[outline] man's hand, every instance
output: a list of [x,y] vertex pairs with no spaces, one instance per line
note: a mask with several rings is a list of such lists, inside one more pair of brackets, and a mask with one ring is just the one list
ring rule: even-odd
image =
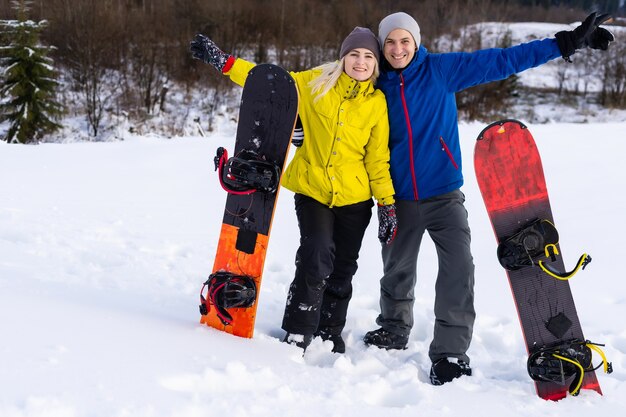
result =
[[572,62],[570,58],[577,50],[588,47],[592,49],[596,49],[607,50],[610,42],[614,41],[615,38],[611,32],[604,28],[598,26],[612,18],[609,14],[603,14],[598,16],[595,11],[586,18],[584,22],[572,31],[563,31],[556,33],[556,40],[563,58],[568,62]]

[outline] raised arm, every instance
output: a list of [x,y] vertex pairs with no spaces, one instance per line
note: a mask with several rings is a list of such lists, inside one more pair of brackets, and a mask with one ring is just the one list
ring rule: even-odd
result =
[[234,57],[224,52],[210,39],[204,35],[198,33],[190,43],[190,48],[193,58],[200,60],[215,67],[219,71],[223,73],[227,72],[234,62]]

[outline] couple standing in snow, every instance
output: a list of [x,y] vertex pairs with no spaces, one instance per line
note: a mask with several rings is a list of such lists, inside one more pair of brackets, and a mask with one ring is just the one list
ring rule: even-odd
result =
[[[381,280],[380,313],[376,321],[380,328],[366,333],[363,339],[366,344],[386,349],[406,349],[412,324],[417,258],[423,234],[427,231],[435,244],[439,262],[434,304],[435,314],[434,335],[429,350],[431,383],[440,385],[463,375],[471,375],[468,353],[474,322],[474,266],[470,248],[470,230],[461,187],[463,183],[455,93],[472,86],[501,79],[560,57],[568,61],[576,51],[585,48],[606,50],[614,35],[600,26],[609,16],[592,14],[575,30],[558,32],[555,37],[501,49],[487,49],[469,53],[432,54],[422,45],[419,24],[408,14],[399,11],[380,21],[377,38],[369,29],[357,27],[342,42],[338,60],[307,71],[292,73],[299,92],[299,120],[293,142],[298,148],[282,179],[282,185],[295,193],[295,206],[300,232],[300,245],[296,257],[296,273],[289,290],[282,327],[287,332],[284,341],[305,349],[316,336],[332,341],[334,353],[346,352],[342,336],[362,239],[371,217],[372,195],[377,201],[384,273]],[[198,34],[191,43],[192,56],[210,64],[241,86],[254,64],[221,51],[210,38]]]

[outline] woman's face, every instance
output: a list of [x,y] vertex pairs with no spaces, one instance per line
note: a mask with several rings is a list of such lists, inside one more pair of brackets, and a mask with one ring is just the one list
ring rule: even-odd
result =
[[358,81],[365,81],[371,78],[377,63],[375,56],[369,49],[363,48],[357,48],[352,50],[345,56],[344,65],[344,72],[352,78]]
[[395,69],[403,69],[411,62],[416,52],[417,46],[410,32],[402,29],[396,29],[391,31],[385,40],[383,48],[383,54],[391,66]]

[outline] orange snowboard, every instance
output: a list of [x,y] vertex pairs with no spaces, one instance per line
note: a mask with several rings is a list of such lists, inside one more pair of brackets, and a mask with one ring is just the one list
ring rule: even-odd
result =
[[[233,318],[224,319],[224,314],[220,315],[215,303],[220,303],[220,296],[201,298],[201,323],[237,336],[250,338],[253,336],[259,293],[269,238],[279,187],[274,191],[256,191],[251,194],[239,193],[228,193],[217,251],[211,277],[218,273],[228,273],[249,278],[255,282],[254,301],[245,308],[228,308],[224,311]],[[260,64],[251,70],[246,81],[242,95],[235,149],[232,156],[242,158],[253,155],[255,160],[266,163],[278,168],[278,179],[283,170],[297,116],[298,96],[295,82],[288,72],[276,65]]]

